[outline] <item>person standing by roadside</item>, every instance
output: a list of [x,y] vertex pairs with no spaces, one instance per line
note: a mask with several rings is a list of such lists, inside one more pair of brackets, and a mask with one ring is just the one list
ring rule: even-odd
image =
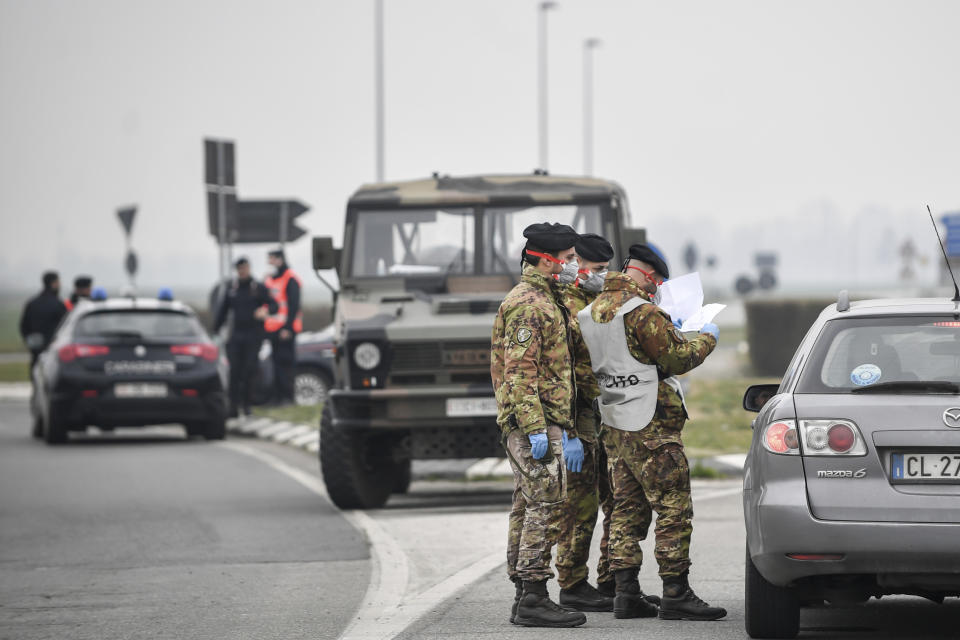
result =
[[553,276],[561,273],[565,260],[573,258],[578,234],[568,225],[540,223],[528,226],[523,232],[528,241],[523,251],[521,280],[501,302],[492,332],[491,375],[498,406],[498,424],[501,429],[504,446],[514,474],[513,504],[509,518],[507,560],[508,577],[515,583],[515,597],[510,619],[513,624],[540,627],[575,627],[587,621],[582,613],[562,608],[549,598],[546,582],[554,575],[550,569],[551,549],[557,541],[566,491],[563,445],[565,439],[576,438],[573,416],[574,393],[573,366],[568,340],[566,311],[559,302],[558,285]]
[[27,302],[21,315],[19,326],[19,331],[24,342],[31,354],[31,371],[39,355],[50,343],[61,320],[67,312],[66,307],[59,297],[60,283],[58,273],[54,271],[47,271],[42,276],[43,290]]
[[80,299],[89,299],[91,295],[92,285],[93,279],[89,276],[77,276],[74,280],[74,289],[69,298],[64,303],[67,311],[72,311],[75,306]]
[[301,288],[301,281],[288,266],[282,248],[268,252],[268,263],[275,269],[275,273],[265,279],[265,284],[279,307],[265,319],[264,327],[271,342],[274,377],[273,402],[277,404],[288,404],[294,402],[294,379],[296,363],[295,336],[302,331]]
[[[614,499],[609,548],[611,568],[615,573],[616,591],[613,610],[617,618],[649,617],[657,614],[661,619],[714,620],[726,616],[725,609],[710,606],[694,594],[688,583],[693,512],[691,499],[689,469],[680,434],[687,416],[679,381],[674,377],[698,366],[716,348],[719,332],[715,324],[704,325],[699,336],[689,342],[677,331],[668,315],[651,302],[661,282],[669,276],[667,264],[645,244],[632,245],[622,273],[609,274],[599,297],[578,315],[581,334],[586,343],[600,392],[599,409],[605,430],[604,441],[611,464],[610,470]],[[643,556],[638,542],[646,538],[650,507],[657,512],[655,554],[664,588],[659,610],[645,598],[637,579]]]
[[230,365],[230,416],[235,417],[242,411],[244,415],[249,415],[252,402],[253,382],[257,369],[259,351],[265,337],[264,321],[268,314],[277,312],[278,305],[266,287],[251,276],[249,261],[244,256],[235,261],[236,277],[227,283],[223,300],[218,309],[214,324],[214,333],[218,333],[229,318],[229,333],[226,345],[227,354]]

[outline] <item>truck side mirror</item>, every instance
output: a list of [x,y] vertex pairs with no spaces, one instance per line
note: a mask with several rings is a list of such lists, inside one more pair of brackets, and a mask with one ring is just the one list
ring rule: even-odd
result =
[[332,237],[314,237],[312,240],[312,248],[313,268],[316,270],[333,269],[338,266],[339,251],[334,249]]
[[758,385],[753,385],[747,388],[743,398],[743,408],[748,411],[755,412],[759,412],[770,398],[777,394],[779,388],[779,384],[762,384]]
[[629,253],[629,247],[634,244],[642,243],[646,243],[646,232],[645,228],[624,228],[620,235],[620,252],[621,260],[625,259]]

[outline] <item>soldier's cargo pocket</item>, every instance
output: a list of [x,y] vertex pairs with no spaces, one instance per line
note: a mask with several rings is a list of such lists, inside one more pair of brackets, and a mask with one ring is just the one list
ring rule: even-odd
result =
[[520,489],[528,501],[542,503],[555,503],[563,501],[566,497],[564,469],[562,455],[562,448],[557,447],[558,443],[551,441],[550,452],[543,460],[533,459],[528,438],[518,430],[514,430],[508,435],[506,451],[514,467],[519,471],[520,481]]
[[669,443],[663,445],[657,449],[649,462],[649,474],[654,478],[650,478],[661,494],[676,491],[690,491],[690,475],[688,462],[682,449],[678,444]]

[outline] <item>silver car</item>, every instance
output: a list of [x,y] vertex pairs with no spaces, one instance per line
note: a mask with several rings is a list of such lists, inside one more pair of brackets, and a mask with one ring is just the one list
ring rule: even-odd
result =
[[792,638],[798,634],[800,607],[816,604],[853,604],[890,594],[914,594],[939,602],[944,598],[960,596],[960,302],[937,299],[896,299],[849,302],[844,291],[836,304],[825,309],[803,339],[780,385],[750,386],[744,397],[744,409],[759,412],[745,469],[743,501],[747,537],[745,590],[746,630],[752,638]]

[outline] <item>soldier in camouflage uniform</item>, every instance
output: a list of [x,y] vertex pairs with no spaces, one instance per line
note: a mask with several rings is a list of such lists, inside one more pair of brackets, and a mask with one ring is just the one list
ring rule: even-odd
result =
[[[577,389],[576,428],[583,450],[582,468],[572,468],[568,460],[567,501],[558,544],[556,565],[560,587],[560,604],[583,611],[613,611],[613,578],[607,557],[607,547],[612,497],[608,480],[606,455],[598,435],[599,421],[592,402],[599,394],[583,341],[576,337],[579,331],[575,316],[596,298],[602,287],[614,249],[607,240],[596,234],[582,234],[576,245],[578,276],[572,283],[563,283],[562,300],[570,315],[570,332],[580,350],[574,353],[574,366]],[[606,583],[610,593],[604,593],[589,584],[587,563],[598,510],[603,505],[604,523],[598,571],[598,586]]]
[[706,324],[697,338],[688,341],[677,331],[668,315],[650,302],[668,272],[665,261],[646,245],[632,245],[623,273],[610,273],[600,296],[578,316],[582,336],[588,347],[600,391],[599,405],[605,429],[604,442],[608,453],[614,496],[613,518],[610,535],[610,564],[616,577],[615,616],[619,618],[656,616],[658,609],[645,599],[637,579],[643,556],[638,542],[646,537],[651,507],[657,512],[655,553],[663,583],[663,596],[658,615],[663,619],[715,620],[726,615],[725,609],[710,606],[695,595],[687,581],[690,563],[689,552],[693,515],[688,464],[683,450],[681,431],[687,416],[679,383],[674,377],[698,366],[716,346],[719,332],[716,325]]
[[573,413],[575,389],[567,325],[567,311],[559,304],[558,283],[552,278],[561,271],[565,258],[573,258],[577,233],[567,225],[541,223],[530,226],[523,232],[528,241],[523,253],[521,282],[509,293],[500,306],[492,332],[491,375],[498,406],[498,421],[507,455],[514,473],[515,487],[509,523],[507,559],[509,577],[517,587],[510,622],[525,626],[571,627],[583,624],[586,619],[582,613],[562,608],[549,598],[546,586],[553,574],[550,568],[551,549],[557,540],[566,490],[563,441],[576,438]]

